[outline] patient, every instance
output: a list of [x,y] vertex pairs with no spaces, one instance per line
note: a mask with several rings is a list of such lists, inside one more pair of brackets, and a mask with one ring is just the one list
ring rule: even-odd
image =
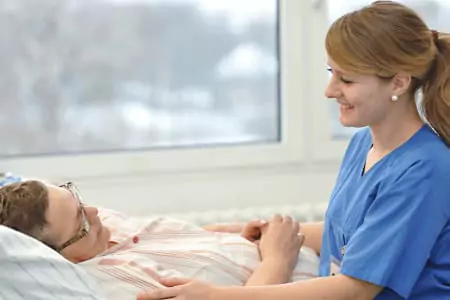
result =
[[111,210],[83,206],[80,195],[74,185],[70,183],[60,186],[49,185],[39,181],[26,181],[19,183],[12,183],[0,189],[0,224],[13,228],[37,239],[59,252],[66,258],[84,268],[97,279],[108,299],[134,299],[140,291],[163,287],[158,282],[160,278],[181,277],[202,280],[221,285],[252,285],[275,284],[308,279],[316,277],[319,263],[318,257],[312,250],[305,248],[300,249],[302,240],[298,233],[298,225],[289,218],[275,217],[268,225],[261,222],[251,222],[243,227],[208,226],[204,228],[178,220],[158,217],[148,218],[132,218]]

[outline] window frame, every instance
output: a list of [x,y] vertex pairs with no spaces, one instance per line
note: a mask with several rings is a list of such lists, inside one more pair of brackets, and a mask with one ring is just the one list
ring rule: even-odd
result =
[[269,144],[248,144],[186,148],[161,149],[124,151],[120,152],[48,156],[22,157],[0,159],[1,171],[9,171],[24,175],[39,176],[54,180],[69,179],[82,179],[100,177],[112,177],[163,172],[190,172],[230,168],[242,168],[270,166],[303,163],[311,150],[310,143],[311,137],[308,133],[309,111],[309,103],[305,100],[311,95],[308,90],[309,80],[305,66],[306,62],[305,58],[309,51],[304,42],[307,38],[308,24],[313,19],[310,13],[313,7],[308,1],[279,0],[279,37],[280,77],[279,81],[280,135],[280,141]]
[[310,32],[309,40],[311,43],[310,62],[311,76],[314,80],[311,85],[311,98],[313,99],[311,108],[312,120],[312,126],[314,133],[312,144],[314,149],[313,158],[315,161],[326,162],[335,162],[341,160],[349,143],[350,137],[333,137],[333,123],[331,112],[332,107],[331,102],[337,100],[325,98],[324,92],[327,86],[329,79],[329,75],[326,69],[327,56],[325,46],[325,39],[330,23],[328,8],[326,1],[322,1],[322,5],[316,7],[312,12],[311,27],[315,29]]

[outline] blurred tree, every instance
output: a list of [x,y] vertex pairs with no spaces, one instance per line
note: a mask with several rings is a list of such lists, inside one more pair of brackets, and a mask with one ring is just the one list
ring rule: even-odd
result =
[[[158,89],[168,93],[194,87],[209,89],[214,86],[214,73],[217,62],[239,43],[239,39],[226,29],[226,20],[221,18],[207,19],[192,4],[172,5],[161,2],[154,4],[133,2],[125,5],[118,5],[105,1],[71,0],[1,0],[0,5],[0,84],[1,92],[0,103],[1,107],[0,120],[8,141],[2,153],[49,153],[73,150],[64,146],[62,139],[78,130],[76,123],[68,126],[65,112],[83,108],[87,112],[91,105],[113,106],[115,101],[128,101],[119,98],[124,87],[136,82],[153,89]],[[78,142],[78,149],[98,147],[92,134],[95,128],[90,128],[91,132]],[[126,136],[116,140],[116,147],[123,147]],[[142,97],[142,101],[151,102],[159,99]],[[99,140],[104,142],[105,136],[99,136]],[[82,122],[82,113],[77,121]],[[98,119],[99,127],[102,121]]]

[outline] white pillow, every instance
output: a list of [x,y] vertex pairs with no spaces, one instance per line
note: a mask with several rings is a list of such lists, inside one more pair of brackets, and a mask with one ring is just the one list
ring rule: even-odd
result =
[[68,300],[94,300],[106,300],[103,296],[99,295],[99,291],[94,279],[89,276],[85,271],[78,266],[68,261],[51,249],[34,239],[4,226],[0,226],[0,299],[6,299],[10,300],[21,299],[46,300],[59,300],[63,299]]

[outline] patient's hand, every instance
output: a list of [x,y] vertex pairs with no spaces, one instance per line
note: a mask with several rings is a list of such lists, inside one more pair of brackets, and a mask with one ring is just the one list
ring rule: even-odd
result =
[[263,228],[267,226],[268,225],[266,221],[262,220],[255,220],[246,224],[244,228],[241,233],[241,236],[252,242],[257,243],[259,243],[259,241],[261,237]]
[[246,223],[232,223],[212,224],[204,226],[203,229],[214,232],[228,233],[232,233],[239,234],[243,237],[252,242],[258,242],[261,236],[261,231],[263,227],[267,225],[267,222],[263,220],[256,220]]
[[297,261],[300,249],[304,240],[304,236],[299,234],[299,223],[294,221],[289,217],[281,217],[280,215],[276,215],[268,224],[269,225],[262,228],[262,234],[259,246],[260,253],[262,260],[268,260],[268,259],[282,263],[286,263],[289,267],[293,269]]

